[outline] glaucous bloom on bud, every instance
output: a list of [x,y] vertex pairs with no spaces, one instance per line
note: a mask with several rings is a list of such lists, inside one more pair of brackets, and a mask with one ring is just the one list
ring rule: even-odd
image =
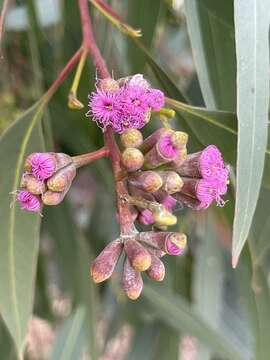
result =
[[150,267],[151,263],[151,256],[147,250],[138,242],[135,240],[131,239],[124,242],[124,249],[130,261],[131,266],[136,270],[139,271],[144,271],[148,269]]
[[47,185],[48,189],[52,191],[59,192],[67,191],[71,185],[71,184],[73,180],[76,175],[76,167],[74,163],[73,162],[60,169],[49,179],[48,178]]
[[122,282],[122,287],[124,291],[129,298],[133,300],[136,300],[140,295],[143,287],[143,283],[140,271],[135,270],[131,265],[129,260],[130,259],[126,258],[124,264]]
[[123,245],[119,239],[117,239],[106,246],[103,250],[93,262],[91,266],[90,272],[94,282],[99,283],[104,281],[111,277],[119,258],[122,251]]
[[121,134],[120,138],[122,145],[126,148],[138,148],[143,142],[143,136],[141,132],[139,130],[130,128],[132,129],[128,129]]
[[151,266],[146,270],[146,274],[152,279],[156,281],[163,281],[163,280],[165,276],[165,267],[162,261],[156,256],[152,254],[151,257]]
[[17,201],[19,202],[21,209],[22,209],[34,212],[40,212],[41,208],[41,200],[39,196],[33,194],[27,190],[23,190],[25,189],[21,190],[20,190],[17,195]]
[[182,233],[170,232],[157,232],[152,231],[148,232],[142,232],[138,235],[138,239],[140,242],[148,244],[148,245],[161,250],[165,252],[170,255],[178,255],[182,254],[186,246],[187,240],[186,235]]
[[162,190],[169,194],[172,194],[180,191],[183,185],[183,182],[180,176],[176,172],[172,171],[160,171],[158,173],[162,179],[163,181]]
[[128,172],[129,171],[135,171],[140,169],[143,165],[144,161],[144,157],[140,150],[139,150],[135,148],[126,148],[121,155],[121,160],[122,164]]
[[129,184],[143,190],[147,192],[153,193],[160,189],[163,184],[162,178],[157,172],[151,171],[145,171],[130,175],[128,178]]

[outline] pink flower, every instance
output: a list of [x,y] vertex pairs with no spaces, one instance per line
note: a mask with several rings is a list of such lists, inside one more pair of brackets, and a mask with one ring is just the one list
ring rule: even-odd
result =
[[122,113],[121,113],[119,104],[121,91],[105,91],[97,88],[96,92],[92,92],[92,93],[89,97],[90,101],[89,104],[90,110],[87,114],[87,116],[93,115],[95,121],[105,130],[107,126],[118,123],[122,120],[121,119]]
[[17,195],[17,199],[20,204],[21,208],[22,209],[23,209],[34,212],[40,212],[41,206],[41,200],[39,196],[35,195],[30,192],[26,190],[20,190]]
[[144,209],[144,210],[140,212],[138,219],[141,224],[146,225],[152,225],[154,222],[153,214],[152,214],[151,210],[147,209]]
[[33,175],[39,180],[44,180],[52,176],[54,173],[56,169],[56,161],[53,155],[48,153],[35,153],[31,158],[31,170]]
[[164,105],[165,101],[164,93],[161,91],[157,89],[150,89],[148,93],[148,103],[151,108],[156,111],[161,109]]
[[201,203],[200,205],[200,209],[204,209],[208,207],[213,201],[216,201],[218,206],[224,206],[225,203],[221,196],[225,194],[227,191],[227,177],[224,176],[223,178],[218,178],[213,180],[209,180],[203,179],[199,180],[196,189],[196,194],[198,199]]
[[165,134],[159,141],[159,151],[163,157],[164,156],[167,159],[173,159],[177,155],[179,151],[178,149],[172,141],[171,136],[171,134]]
[[172,212],[175,205],[176,205],[177,202],[178,201],[171,196],[169,195],[167,196],[163,199],[161,203],[162,203],[162,205],[166,207],[168,210]]
[[225,169],[225,166],[221,153],[217,147],[213,145],[209,145],[202,151],[200,157],[199,162],[199,166],[202,177],[206,179],[215,179],[219,177],[221,172]]

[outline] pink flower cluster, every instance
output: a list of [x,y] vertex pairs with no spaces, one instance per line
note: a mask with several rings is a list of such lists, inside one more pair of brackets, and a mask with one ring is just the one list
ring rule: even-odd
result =
[[163,92],[157,89],[152,89],[140,73],[129,78],[121,79],[117,81],[112,79],[104,79],[100,81],[95,92],[92,92],[89,96],[89,110],[86,116],[92,116],[94,121],[105,131],[107,127],[111,127],[115,132],[121,134],[127,129],[132,128],[139,129],[143,127],[149,120],[152,110],[159,110],[164,104],[164,96]]
[[[54,158],[51,154],[45,153],[34,153],[28,160],[31,171],[23,174],[23,179],[27,175],[33,175],[37,182],[40,182],[40,189],[44,180],[52,176],[56,169],[56,163]],[[42,203],[41,196],[36,194],[31,193],[30,191],[25,189],[20,189],[17,195],[17,199],[22,209],[34,212],[40,212]]]

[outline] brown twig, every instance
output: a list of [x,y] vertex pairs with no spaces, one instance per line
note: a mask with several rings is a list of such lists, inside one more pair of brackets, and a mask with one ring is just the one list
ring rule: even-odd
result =
[[103,157],[105,157],[109,155],[109,152],[107,148],[106,147],[102,147],[102,148],[96,151],[91,152],[84,154],[72,157],[73,160],[77,168],[86,165]]
[[[112,165],[115,179],[117,198],[117,202],[121,232],[122,235],[126,235],[132,233],[134,230],[134,226],[128,203],[122,200],[128,193],[125,185],[121,177],[122,172],[121,165],[120,152],[114,137],[113,131],[110,128],[105,131],[104,136],[105,143],[108,150]],[[89,13],[88,4],[88,0],[78,0],[81,18],[83,37],[83,46],[88,49],[101,78],[111,77],[104,60],[96,43],[92,28],[92,25]]]

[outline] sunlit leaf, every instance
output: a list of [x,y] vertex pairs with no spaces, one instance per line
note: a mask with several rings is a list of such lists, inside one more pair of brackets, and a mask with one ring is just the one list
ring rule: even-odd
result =
[[235,2],[235,20],[237,63],[237,95],[238,137],[237,160],[236,204],[234,221],[232,259],[233,266],[236,266],[239,256],[247,238],[258,199],[263,172],[266,147],[267,142],[268,120],[269,90],[269,30],[270,8],[267,0],[259,0],[255,2],[252,0],[240,0]]

